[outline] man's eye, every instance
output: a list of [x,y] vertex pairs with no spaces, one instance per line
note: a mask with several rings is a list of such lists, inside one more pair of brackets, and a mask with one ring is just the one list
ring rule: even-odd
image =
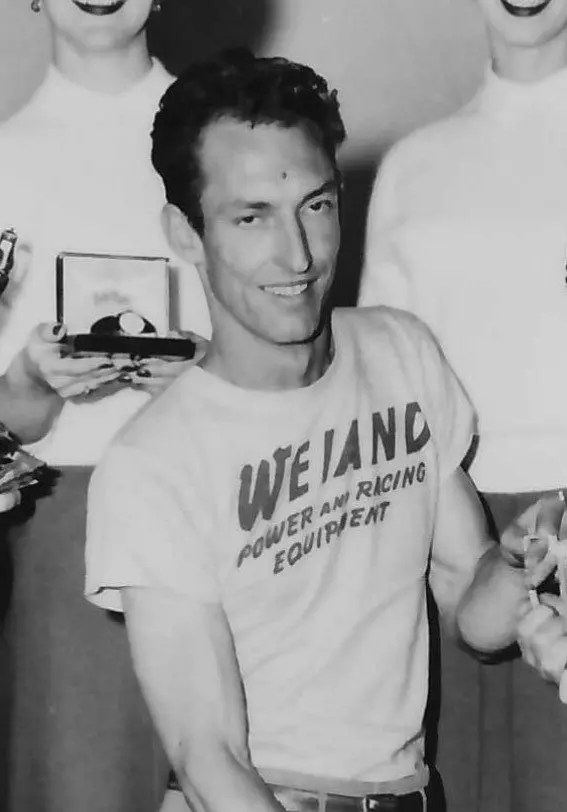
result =
[[309,204],[309,210],[315,213],[326,211],[332,211],[335,207],[335,203],[334,199],[325,198],[314,201]]
[[259,220],[259,216],[256,214],[251,214],[247,215],[241,216],[237,218],[237,225],[253,225]]

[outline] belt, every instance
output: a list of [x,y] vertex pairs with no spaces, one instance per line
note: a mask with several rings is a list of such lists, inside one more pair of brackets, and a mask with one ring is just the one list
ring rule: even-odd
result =
[[291,812],[427,812],[427,803],[425,791],[418,791],[402,795],[388,794],[370,794],[362,796],[347,796],[324,793],[316,793],[284,787],[269,785],[275,796],[285,809]]
[[[348,796],[322,792],[320,793],[277,785],[269,784],[270,788],[283,807],[290,812],[428,812],[427,789],[399,795],[387,793],[368,794],[363,796]],[[168,789],[181,791],[181,787],[172,771],[169,776]]]

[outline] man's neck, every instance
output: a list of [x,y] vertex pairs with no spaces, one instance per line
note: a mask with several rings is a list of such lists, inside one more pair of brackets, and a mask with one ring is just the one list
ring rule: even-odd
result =
[[333,352],[329,323],[314,340],[304,344],[290,344],[274,345],[247,335],[242,341],[225,341],[220,331],[214,330],[207,354],[200,365],[208,371],[229,382],[246,389],[269,391],[299,389],[314,383],[323,376],[331,361]]
[[541,81],[567,67],[567,36],[564,35],[536,48],[510,46],[504,43],[493,41],[493,67],[496,74],[510,81],[527,84]]
[[53,50],[53,64],[63,75],[76,84],[96,92],[112,94],[123,92],[138,82],[150,71],[152,63],[147,47],[145,34],[141,33],[138,38],[124,47],[97,53],[82,51],[69,42],[55,42]]

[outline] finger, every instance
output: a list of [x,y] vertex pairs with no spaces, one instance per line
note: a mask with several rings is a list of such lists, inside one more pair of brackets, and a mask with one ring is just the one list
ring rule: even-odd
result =
[[40,323],[35,330],[36,334],[39,339],[47,343],[57,343],[66,335],[67,329],[65,325],[57,322]]
[[141,361],[134,373],[134,377],[138,376],[142,378],[160,378],[171,379],[176,377],[185,369],[193,365],[193,361],[181,360],[177,359],[154,358]]
[[516,610],[516,628],[519,629],[521,624],[528,615],[539,605],[539,600],[537,604],[533,603],[529,600],[528,596],[526,596],[525,599],[521,600]]
[[540,596],[540,603],[554,611],[555,614],[562,619],[564,628],[567,630],[567,608],[562,598],[553,594],[545,593]]
[[541,604],[536,607],[519,622],[517,626],[518,635],[527,640],[556,639],[564,634],[564,625],[561,619],[552,607]]
[[567,636],[563,625],[558,617],[554,615],[536,628],[526,632],[525,627],[518,635],[518,642],[525,660],[547,678],[557,679],[567,663]]
[[519,529],[515,527],[508,527],[502,535],[500,549],[503,556],[512,564],[516,566],[523,566],[528,546],[534,543],[530,536],[520,533]]
[[67,399],[73,397],[88,395],[94,392],[97,392],[107,385],[120,380],[120,373],[115,370],[108,370],[105,375],[96,376],[92,375],[69,380],[68,378],[57,380],[52,384],[61,397]]
[[[67,377],[79,377],[91,374],[99,373],[103,375],[110,371],[117,372],[116,368],[113,363],[105,357],[91,356],[62,356],[54,359],[50,359],[48,363],[50,372],[54,376]],[[47,368],[47,361],[45,365]]]
[[562,518],[565,510],[565,503],[562,497],[558,495],[553,495],[540,498],[538,501],[539,508],[536,520],[536,533],[539,536],[552,535],[558,536]]
[[189,330],[174,330],[169,333],[172,337],[177,337],[187,339],[192,341],[196,344],[207,344],[210,342],[201,335]]
[[539,586],[556,568],[557,564],[557,560],[553,550],[548,550],[543,560],[535,564],[526,560],[527,580],[528,586],[535,587]]
[[523,539],[524,548],[527,539],[526,563],[530,563],[534,566],[542,562],[549,553],[550,546],[548,537],[542,538],[530,537],[528,536]]
[[519,515],[515,519],[510,525],[510,529],[521,535],[535,535],[538,514],[539,512],[539,502],[536,501],[532,504]]
[[542,650],[540,661],[537,668],[544,678],[559,683],[567,665],[567,636],[563,635],[559,640],[548,643],[544,650]]
[[525,614],[518,624],[517,630],[519,636],[528,638],[534,635],[541,627],[555,616],[554,609],[546,605],[542,604],[537,607],[533,608],[530,612]]
[[6,512],[10,510],[18,504],[21,500],[21,492],[17,490],[6,493],[0,494],[0,513]]
[[541,540],[536,538],[535,531],[537,508],[533,505],[508,525],[501,536],[501,552],[511,565],[518,566],[523,566],[528,552],[538,560],[544,556],[548,548],[547,537]]

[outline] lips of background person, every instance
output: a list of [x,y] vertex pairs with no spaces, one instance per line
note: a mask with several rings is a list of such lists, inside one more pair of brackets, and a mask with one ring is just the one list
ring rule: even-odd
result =
[[507,12],[514,16],[521,17],[532,17],[540,14],[553,0],[538,0],[535,3],[533,0],[510,2],[510,0],[501,0],[501,2]]
[[110,2],[104,2],[104,0],[96,0],[96,2],[89,2],[89,0],[82,2],[79,0],[73,0],[73,3],[82,11],[97,16],[104,16],[116,13],[118,11],[122,8],[126,1],[127,0],[110,0]]

